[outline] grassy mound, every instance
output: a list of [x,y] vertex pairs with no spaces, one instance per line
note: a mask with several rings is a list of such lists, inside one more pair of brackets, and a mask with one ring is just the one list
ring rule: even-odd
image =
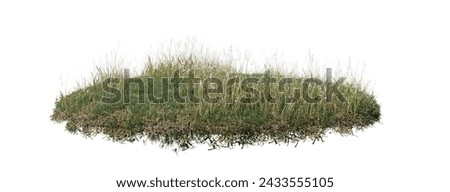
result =
[[[366,128],[380,120],[380,107],[373,96],[358,81],[346,80],[339,84],[336,77],[330,78],[316,74],[311,74],[303,76],[284,74],[275,69],[253,73],[237,70],[232,59],[225,59],[208,54],[181,53],[163,54],[157,58],[150,59],[141,73],[130,76],[119,68],[100,69],[89,84],[74,91],[57,98],[51,120],[58,122],[66,122],[66,129],[72,133],[80,133],[89,137],[101,134],[114,141],[121,142],[143,140],[157,142],[164,146],[174,145],[179,149],[188,149],[199,143],[207,143],[213,148],[251,145],[269,142],[295,143],[306,140],[322,140],[327,133],[332,132],[348,135],[354,131]],[[325,91],[334,85],[338,84],[331,96]]]

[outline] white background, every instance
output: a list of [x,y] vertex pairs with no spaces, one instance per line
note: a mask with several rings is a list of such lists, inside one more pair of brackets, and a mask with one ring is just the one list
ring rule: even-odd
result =
[[[120,189],[115,186],[115,179],[141,179],[178,177],[187,179],[198,178],[246,179],[256,181],[262,176],[294,177],[335,177],[335,187],[326,189],[288,189],[292,191],[449,191],[448,123],[449,95],[447,67],[450,63],[449,6],[443,1],[320,1],[166,1],[0,1],[0,89],[1,114],[0,145],[0,191],[180,191],[180,189]],[[130,66],[139,66],[149,49],[166,40],[196,36],[204,44],[218,47],[231,45],[252,51],[257,55],[268,55],[278,52],[303,67],[309,49],[318,59],[319,63],[330,66],[351,59],[356,68],[365,64],[365,78],[370,81],[382,107],[382,123],[352,137],[329,136],[324,143],[301,143],[299,147],[270,145],[210,151],[204,145],[177,155],[169,149],[162,149],[155,145],[112,143],[101,138],[87,139],[64,131],[64,125],[51,122],[49,118],[59,92],[74,88],[76,83],[89,76],[111,50],[117,50]],[[255,186],[245,189],[194,189],[207,191],[283,191],[287,189],[259,189]]]

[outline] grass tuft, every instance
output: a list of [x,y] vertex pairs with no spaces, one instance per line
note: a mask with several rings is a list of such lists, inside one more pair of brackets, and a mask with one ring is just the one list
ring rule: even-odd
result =
[[[173,146],[182,150],[192,148],[197,144],[207,143],[214,149],[218,148],[270,143],[296,143],[307,140],[322,141],[327,133],[334,132],[344,135],[351,135],[356,130],[361,130],[369,127],[380,120],[380,106],[373,95],[360,79],[348,77],[338,88],[346,100],[342,102],[334,95],[329,103],[324,98],[325,86],[310,84],[307,92],[309,97],[322,96],[319,102],[309,102],[301,97],[294,102],[290,102],[285,98],[296,96],[296,90],[305,91],[303,82],[310,77],[326,82],[325,75],[310,71],[304,71],[303,75],[296,75],[292,72],[287,73],[269,65],[262,71],[249,71],[241,70],[239,61],[231,54],[219,54],[189,43],[177,46],[183,48],[162,52],[156,56],[149,56],[144,68],[141,72],[130,75],[117,66],[103,68],[99,67],[89,83],[68,94],[62,94],[57,98],[51,119],[57,122],[66,122],[67,131],[90,137],[101,134],[116,142],[132,142],[140,140],[156,142],[164,146]],[[179,94],[188,101],[181,103],[176,101],[173,75],[177,70],[181,78],[188,78],[190,70],[200,81],[190,89],[186,84],[180,85]],[[221,93],[209,93],[216,98],[222,98],[218,103],[204,100],[203,86],[207,86],[203,80],[214,77],[224,82]],[[125,102],[125,97],[115,102],[105,102],[104,98],[111,98],[115,95],[106,90],[104,82],[115,78],[119,81],[107,83],[107,87],[118,90],[121,95],[125,95],[125,88],[128,83],[129,101]],[[294,82],[284,85],[282,93],[276,83],[270,85],[270,94],[274,99],[267,99],[265,93],[267,86],[263,82],[265,77],[275,78],[277,83],[284,78],[292,78]],[[242,90],[243,79],[256,78],[258,83],[249,84],[252,89]],[[161,103],[150,102],[151,95],[161,99],[164,93],[170,96]],[[225,83],[233,78],[239,78],[241,83],[228,88]],[[201,99],[198,103],[189,100],[190,94]],[[167,78],[168,89],[165,93],[164,78]],[[339,80],[334,73],[333,82]],[[147,80],[153,77],[153,85]],[[138,85],[137,81],[142,81],[144,86]],[[153,94],[148,91],[152,86]],[[260,90],[254,93],[250,90]],[[227,95],[231,90],[232,96]],[[255,102],[252,98],[258,98]]]

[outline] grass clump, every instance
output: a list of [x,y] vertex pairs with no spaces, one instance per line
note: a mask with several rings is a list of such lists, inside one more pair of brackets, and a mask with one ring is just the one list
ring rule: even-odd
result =
[[[156,57],[149,57],[142,72],[131,75],[119,67],[99,68],[90,83],[68,94],[62,94],[57,98],[51,119],[57,122],[66,122],[66,129],[72,133],[80,133],[89,137],[101,134],[114,141],[119,142],[145,140],[159,143],[164,146],[176,145],[176,149],[187,149],[206,142],[213,148],[241,146],[271,142],[280,143],[295,143],[306,140],[322,140],[328,132],[334,132],[344,135],[351,135],[354,131],[367,128],[380,120],[380,106],[373,95],[363,86],[361,82],[347,79],[339,84],[338,79],[308,72],[301,75],[296,75],[268,67],[262,71],[240,71],[238,62],[234,56],[230,55],[225,56],[202,49],[187,46],[181,51],[174,51],[163,53]],[[334,87],[337,83],[335,93],[330,96],[326,90]]]

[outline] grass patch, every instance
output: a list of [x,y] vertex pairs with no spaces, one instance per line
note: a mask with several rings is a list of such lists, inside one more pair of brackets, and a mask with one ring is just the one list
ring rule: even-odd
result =
[[[270,67],[270,62],[263,71],[243,71],[234,56],[209,52],[202,48],[186,46],[182,51],[170,51],[162,53],[155,57],[149,57],[144,69],[139,73],[128,75],[119,67],[98,68],[92,80],[68,94],[62,94],[57,98],[51,119],[57,122],[66,122],[66,129],[72,133],[78,133],[90,137],[101,134],[114,141],[121,142],[142,140],[156,142],[164,146],[174,146],[178,149],[185,150],[193,147],[197,144],[208,143],[212,149],[216,148],[262,144],[269,142],[282,143],[296,143],[307,140],[322,141],[327,133],[334,132],[344,135],[351,135],[356,130],[361,130],[369,127],[380,120],[380,106],[373,95],[360,80],[349,77],[337,88],[346,101],[342,101],[334,94],[330,101],[326,101],[326,92],[327,77],[318,73],[305,72],[301,75],[283,72],[276,67]],[[305,88],[306,79],[318,79],[323,85],[311,84]],[[190,85],[181,81],[191,81],[190,73],[200,82]],[[223,82],[222,86],[212,83],[211,78],[217,78]],[[121,95],[120,100],[114,100],[115,92],[111,90],[115,90]],[[283,78],[289,78],[293,81],[286,80],[284,86],[279,86]],[[234,79],[239,79],[239,83],[227,84]],[[276,79],[271,83],[266,85],[268,78]],[[180,98],[186,100],[185,104],[178,102]],[[244,82],[255,82],[243,87]],[[173,78],[177,71],[180,79]],[[180,83],[179,89],[174,88],[176,83]],[[205,96],[205,86],[210,90]],[[337,76],[334,76],[333,83],[337,81]],[[318,100],[313,99],[317,96],[322,98]],[[209,78],[209,85],[205,82]],[[178,93],[181,97],[175,98]]]

